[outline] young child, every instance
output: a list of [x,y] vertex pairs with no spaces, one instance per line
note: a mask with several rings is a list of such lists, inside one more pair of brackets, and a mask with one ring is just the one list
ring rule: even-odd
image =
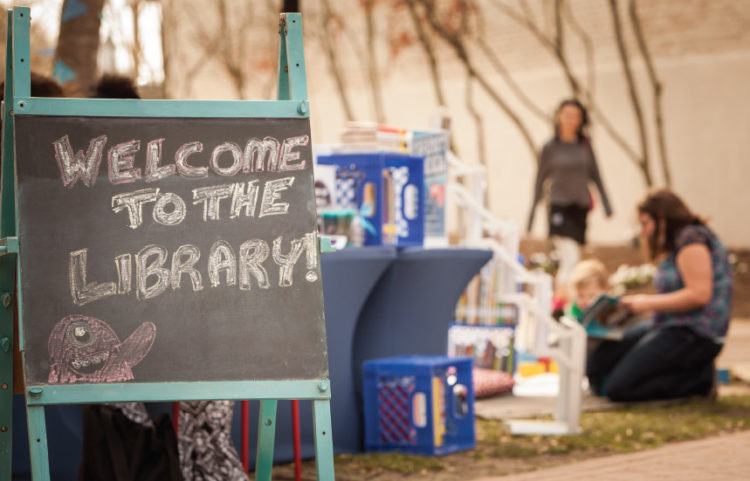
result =
[[582,321],[583,314],[588,307],[601,295],[608,291],[608,276],[605,266],[599,261],[594,259],[590,259],[579,262],[572,271],[569,280],[569,288],[572,301],[568,309],[568,314],[579,321]]

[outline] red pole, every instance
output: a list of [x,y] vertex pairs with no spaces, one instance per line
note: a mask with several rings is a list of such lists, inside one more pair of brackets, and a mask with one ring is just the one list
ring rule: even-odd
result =
[[295,469],[295,481],[302,481],[302,468],[301,445],[300,427],[299,408],[299,400],[291,400],[292,413],[293,435],[293,450]]
[[245,400],[241,402],[241,455],[243,467],[246,472],[249,472],[250,464],[249,454],[250,450],[249,445],[249,401]]
[[173,402],[172,405],[172,420],[173,428],[176,434],[177,434],[179,427],[179,422],[180,406],[179,402]]

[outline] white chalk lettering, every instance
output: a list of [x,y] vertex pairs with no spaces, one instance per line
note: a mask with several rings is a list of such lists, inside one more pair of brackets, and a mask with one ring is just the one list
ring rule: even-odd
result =
[[259,188],[257,184],[258,180],[255,180],[247,182],[247,189],[245,189],[245,183],[235,183],[233,190],[230,213],[230,219],[234,219],[242,215],[242,210],[246,211],[243,215],[251,217],[255,215],[256,206],[259,192]]
[[80,179],[86,187],[90,187],[95,184],[98,174],[102,158],[103,150],[107,140],[107,136],[103,135],[95,138],[90,141],[87,151],[85,153],[81,150],[74,153],[68,136],[66,135],[52,142],[57,163],[60,171],[63,187],[70,188]]
[[279,151],[279,141],[272,137],[266,137],[261,140],[256,138],[252,138],[247,142],[244,153],[244,163],[243,170],[245,173],[252,172],[260,172],[264,171],[273,172],[277,171],[278,167]]
[[192,284],[193,291],[198,291],[203,289],[202,281],[202,277],[200,273],[194,266],[200,258],[200,251],[195,245],[181,245],[172,255],[171,276],[171,285],[172,289],[176,289],[180,288],[182,274],[188,274]]
[[224,184],[214,186],[198,188],[193,190],[193,205],[203,204],[203,220],[220,220],[220,203],[222,199],[225,199],[232,195],[234,188],[233,184]]
[[229,244],[225,241],[220,240],[214,243],[210,249],[208,263],[208,267],[209,279],[212,287],[220,286],[221,280],[220,274],[222,270],[226,270],[226,286],[234,286],[236,283],[236,260],[234,252]]
[[69,261],[69,281],[70,291],[74,304],[81,306],[100,299],[113,295],[117,293],[117,285],[113,282],[100,283],[92,282],[87,282],[87,254],[88,248],[70,252]]
[[[170,271],[163,267],[167,259],[167,250],[163,247],[156,245],[148,245],[139,251],[135,257],[136,268],[137,298],[144,300],[155,297],[163,293],[169,285],[170,279]],[[150,277],[156,277],[155,281],[151,285],[147,284]],[[148,260],[153,257],[156,257],[151,261]]]
[[304,243],[306,255],[306,267],[308,270],[304,278],[309,282],[314,282],[318,280],[318,264],[319,254],[317,233],[313,232],[305,235],[304,239]]
[[132,274],[131,253],[119,255],[115,259],[115,263],[118,277],[117,292],[119,294],[128,294],[132,288]]
[[258,217],[261,218],[266,216],[287,214],[289,208],[289,204],[284,202],[279,203],[275,202],[281,198],[280,193],[293,185],[294,181],[294,177],[284,177],[286,178],[276,179],[266,182],[263,192],[260,210]]
[[194,153],[199,153],[203,151],[203,144],[197,141],[193,141],[182,145],[175,154],[175,163],[177,172],[183,177],[192,178],[203,178],[208,176],[208,167],[196,167],[192,166],[187,163],[187,158]]
[[258,239],[255,239],[244,242],[240,247],[239,252],[239,290],[251,290],[251,275],[255,278],[260,288],[267,289],[270,287],[267,271],[261,264],[268,258],[269,252],[269,246],[265,241]]
[[[240,172],[243,167],[243,151],[238,144],[231,142],[225,142],[215,147],[211,154],[210,163],[211,167],[218,175],[225,176],[233,176]],[[231,152],[232,164],[228,167],[221,167],[219,164],[219,158],[226,152]]]
[[141,178],[141,169],[134,169],[135,155],[140,149],[140,140],[130,140],[111,147],[108,154],[108,161],[109,167],[108,172],[110,182],[115,185],[131,183]]
[[160,138],[149,141],[146,148],[146,159],[145,174],[144,178],[145,182],[152,182],[157,181],[175,174],[176,168],[174,164],[165,165],[160,167],[159,165],[161,161],[164,138]]
[[284,140],[278,168],[278,172],[289,171],[303,170],[306,162],[303,159],[300,163],[296,163],[300,158],[300,152],[294,151],[295,147],[308,145],[309,141],[309,136],[306,135],[291,137]]
[[278,237],[273,242],[272,256],[274,261],[279,267],[279,287],[287,287],[293,285],[293,272],[294,266],[299,259],[304,248],[303,243],[303,239],[295,239],[291,240],[291,249],[288,255],[283,255],[281,252],[282,237]]
[[[186,206],[181,197],[173,193],[165,193],[158,198],[155,205],[152,213],[154,220],[160,224],[167,226],[179,225],[186,218]],[[167,206],[172,206],[169,212],[167,212]]]
[[112,209],[116,214],[123,210],[128,210],[129,226],[132,230],[137,228],[143,223],[143,204],[156,201],[159,195],[159,188],[148,188],[126,193],[114,195],[112,198]]

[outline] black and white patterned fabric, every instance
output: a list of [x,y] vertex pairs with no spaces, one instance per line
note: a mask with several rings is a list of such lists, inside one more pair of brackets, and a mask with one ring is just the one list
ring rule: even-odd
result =
[[143,402],[129,402],[127,403],[115,403],[111,405],[122,411],[126,418],[134,422],[142,425],[146,427],[154,427],[153,422]]
[[393,183],[395,215],[395,221],[397,228],[397,233],[398,237],[409,237],[409,225],[403,214],[403,196],[404,190],[409,180],[409,171],[408,167],[390,167]]
[[184,481],[249,481],[248,475],[244,472],[242,464],[231,439],[231,432],[233,409],[233,401],[194,401],[180,403],[178,442],[180,461]]
[[339,207],[344,208],[357,208],[356,196],[357,184],[357,180],[353,178],[336,178],[336,201]]

